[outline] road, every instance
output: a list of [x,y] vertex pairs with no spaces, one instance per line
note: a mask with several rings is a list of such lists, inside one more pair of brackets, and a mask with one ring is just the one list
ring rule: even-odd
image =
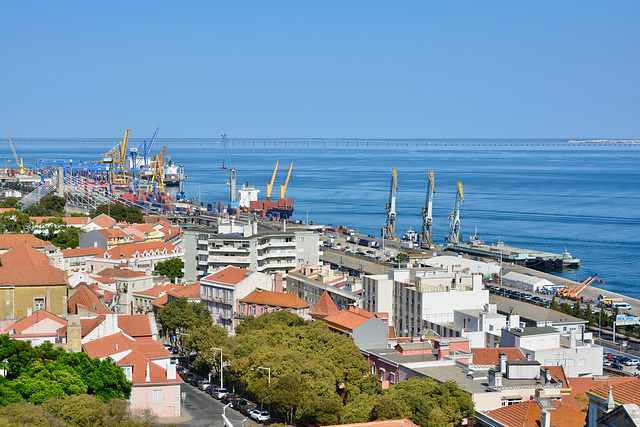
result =
[[[183,403],[183,412],[192,418],[191,421],[175,424],[179,426],[202,426],[225,427],[222,416],[224,405],[220,402],[204,392],[186,383],[181,385],[181,391],[187,395]],[[237,411],[231,408],[225,408],[225,414],[234,426],[257,426],[257,424]]]

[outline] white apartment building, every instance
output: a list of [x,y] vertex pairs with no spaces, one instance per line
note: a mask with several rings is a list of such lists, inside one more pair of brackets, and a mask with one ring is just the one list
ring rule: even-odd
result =
[[476,273],[470,274],[466,273],[422,270],[410,270],[410,277],[403,280],[394,280],[393,303],[391,316],[398,336],[416,336],[430,322],[439,324],[454,321],[454,310],[482,309],[489,301],[489,291],[483,289],[482,280],[482,274]]
[[393,295],[394,287],[394,281],[404,282],[410,278],[410,269],[395,269],[390,271],[385,275],[367,275],[363,276],[362,283],[363,290],[362,294],[363,300],[363,308],[370,312],[385,312],[389,314],[390,318],[390,326],[395,326],[393,313],[394,299]]
[[[186,229],[183,234],[185,255],[184,260],[185,280],[197,280],[229,265],[267,274],[276,273],[286,273],[291,270],[307,263],[318,265],[321,253],[319,249],[319,238],[316,232],[303,230],[299,231],[281,231],[275,230],[257,231],[257,222],[250,226],[233,226],[233,224],[223,224],[217,228],[201,227]],[[219,234],[227,231],[231,232]]]
[[350,284],[345,276],[325,267],[319,268],[315,268],[305,264],[302,268],[289,272],[286,279],[285,292],[297,296],[314,308],[326,290],[336,306],[342,309],[354,305],[361,307],[362,303],[362,296],[354,292]]

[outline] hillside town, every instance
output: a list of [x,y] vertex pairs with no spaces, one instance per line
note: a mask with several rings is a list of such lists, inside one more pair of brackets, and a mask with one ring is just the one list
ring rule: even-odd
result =
[[[302,425],[335,425],[350,418],[352,402],[364,405],[364,395],[347,398],[323,418],[319,409],[311,416],[302,402],[282,404],[269,388],[296,374],[272,350],[293,338],[273,338],[279,330],[321,341],[339,337],[342,361],[333,361],[340,370],[345,363],[361,367],[357,378],[338,380],[338,394],[365,380],[378,390],[377,395],[398,397],[405,386],[420,381],[454,387],[470,405],[447,420],[452,425],[504,426],[613,425],[638,421],[640,378],[603,371],[603,349],[596,341],[585,320],[540,306],[491,294],[488,288],[500,271],[496,263],[442,255],[422,257],[421,263],[376,264],[385,267],[375,275],[331,261],[327,230],[283,222],[279,227],[226,215],[204,224],[180,223],[161,216],[147,216],[142,223],[125,223],[102,213],[94,217],[62,217],[67,226],[79,229],[79,247],[62,249],[30,233],[0,233],[0,331],[12,340],[29,341],[32,346],[52,345],[72,353],[86,353],[90,359],[113,360],[132,386],[128,400],[132,410],[147,411],[163,423],[187,423],[194,414],[185,409],[185,388],[191,390],[187,382],[247,415],[251,422],[277,422]],[[425,425],[411,409],[397,410],[398,422],[380,421],[380,427],[395,425]],[[393,410],[374,419],[377,405],[373,403],[359,423],[393,418]],[[272,344],[263,348],[246,340],[261,334]],[[173,275],[159,273],[172,262],[180,265]],[[30,218],[36,228],[45,218]],[[231,411],[221,411],[226,423]],[[2,215],[11,215],[11,209],[3,209]]]

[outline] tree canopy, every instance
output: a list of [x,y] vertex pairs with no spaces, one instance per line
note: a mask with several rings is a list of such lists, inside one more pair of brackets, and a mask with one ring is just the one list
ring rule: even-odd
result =
[[175,282],[176,277],[180,277],[180,278],[184,276],[183,270],[184,266],[184,262],[179,258],[172,258],[165,261],[159,262],[156,264],[154,272],[162,275],[169,278],[173,282]]
[[0,233],[31,233],[34,227],[34,223],[27,214],[24,213],[19,210],[12,210],[0,214]]
[[10,339],[7,334],[0,336],[0,360],[5,361],[6,376],[0,378],[0,406],[5,406],[10,403],[29,402],[33,404],[40,404],[49,398],[83,394],[90,394],[105,402],[115,398],[128,398],[131,391],[131,383],[127,381],[121,369],[110,359],[92,359],[85,353],[68,353],[62,348],[54,348],[50,342],[34,347],[29,342]]
[[75,248],[79,245],[79,235],[83,233],[84,231],[77,227],[67,225],[67,224],[62,218],[51,218],[43,221],[38,228],[34,230],[33,234],[40,238],[51,241],[50,242],[54,245],[62,249]]
[[90,216],[93,218],[102,214],[106,214],[118,222],[137,223],[143,223],[143,216],[141,211],[139,208],[132,206],[125,206],[121,203],[118,202],[113,204],[105,204],[98,206],[95,210],[91,211]]
[[186,335],[190,329],[211,327],[212,323],[212,318],[207,308],[201,303],[188,302],[186,298],[181,298],[167,304],[158,313],[157,320],[161,325],[165,333],[169,336],[172,343],[184,348],[183,339],[182,337]]
[[65,216],[65,210],[66,200],[64,197],[60,197],[54,194],[45,195],[37,204],[32,205],[25,209],[25,213],[31,216],[54,216],[61,217]]

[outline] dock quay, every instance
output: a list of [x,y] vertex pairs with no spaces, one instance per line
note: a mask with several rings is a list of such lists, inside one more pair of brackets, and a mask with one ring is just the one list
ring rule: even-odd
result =
[[557,254],[535,250],[518,248],[505,245],[500,241],[495,244],[489,245],[475,241],[468,243],[462,243],[448,246],[447,250],[470,255],[480,256],[511,263],[522,266],[532,268],[554,269],[571,268],[577,268],[580,264],[580,259],[573,257],[566,251],[562,254]]

